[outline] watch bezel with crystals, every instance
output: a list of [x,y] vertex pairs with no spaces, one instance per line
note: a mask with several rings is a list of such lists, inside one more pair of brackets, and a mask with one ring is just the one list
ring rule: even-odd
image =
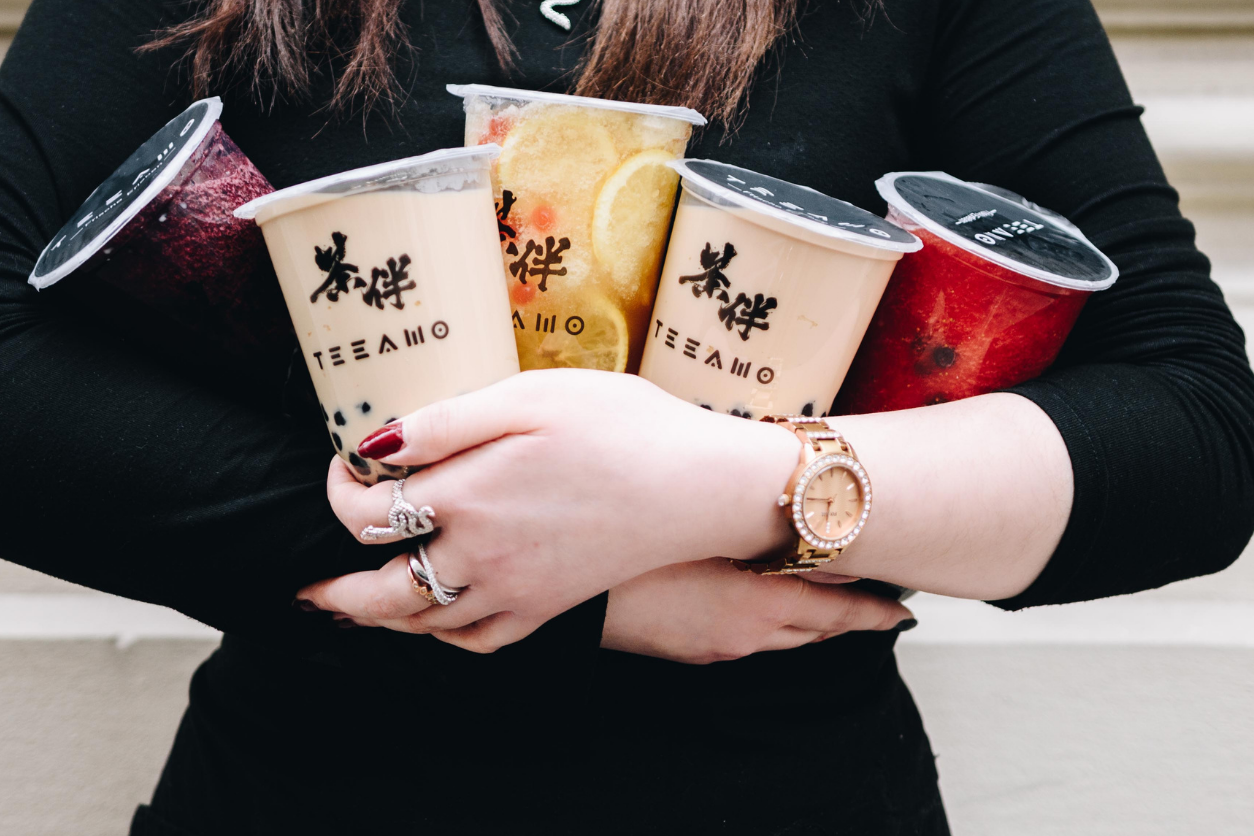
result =
[[[798,476],[789,498],[787,494],[781,497],[789,502],[792,523],[799,536],[814,548],[827,551],[846,548],[859,534],[868,519],[872,500],[871,484],[864,468],[856,458],[841,453],[831,453],[815,457]],[[823,473],[834,468],[841,468],[853,474],[861,489],[862,506],[860,516],[853,528],[840,538],[830,539],[823,538],[814,532],[804,518],[803,511],[805,495],[811,483]]]

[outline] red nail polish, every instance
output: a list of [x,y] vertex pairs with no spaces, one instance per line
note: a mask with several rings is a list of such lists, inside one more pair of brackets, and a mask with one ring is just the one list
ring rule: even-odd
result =
[[366,459],[380,459],[399,451],[404,444],[401,423],[383,427],[366,437],[358,446],[357,453]]

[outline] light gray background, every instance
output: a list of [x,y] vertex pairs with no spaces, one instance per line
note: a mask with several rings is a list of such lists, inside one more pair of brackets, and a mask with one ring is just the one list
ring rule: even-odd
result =
[[[954,833],[972,836],[1081,834],[1246,836],[1254,832],[1254,561],[1246,556],[1229,572],[1130,598],[1007,616],[979,604],[919,596],[911,602],[923,623],[901,643],[900,666],[922,709],[936,753]],[[189,674],[215,645],[213,633],[175,614],[78,589],[0,562],[0,834],[75,836],[124,833],[133,808],[150,793],[184,705]],[[1254,324],[1254,0],[1099,0],[1098,5],[1152,136],[1230,302],[1248,332]],[[0,56],[21,17],[27,0],[0,0]]]

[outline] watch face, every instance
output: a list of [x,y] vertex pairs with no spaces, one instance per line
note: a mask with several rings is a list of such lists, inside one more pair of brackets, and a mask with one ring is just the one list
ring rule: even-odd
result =
[[827,549],[840,548],[848,544],[861,529],[869,513],[870,501],[870,486],[864,471],[858,461],[845,456],[828,456],[816,460],[808,469],[798,485],[793,504],[794,518],[803,537],[815,547]]

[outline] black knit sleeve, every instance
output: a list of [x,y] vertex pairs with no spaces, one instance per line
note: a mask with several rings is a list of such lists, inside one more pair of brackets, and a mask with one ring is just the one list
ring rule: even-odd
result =
[[[133,49],[163,23],[157,0],[35,0],[0,72],[0,422],[6,429],[5,455],[0,459],[0,499],[5,535],[1,557],[77,583],[173,608],[223,631],[259,638],[306,637],[320,623],[290,606],[296,591],[308,582],[381,565],[404,547],[360,545],[337,521],[326,500],[325,479],[332,451],[320,420],[306,423],[201,379],[149,345],[134,342],[106,314],[69,305],[56,288],[38,293],[25,282],[41,249],[87,195],[136,147],[188,103],[166,56],[137,55]],[[540,647],[591,663],[599,645],[604,595],[553,623]],[[433,647],[431,640],[408,636],[416,649]],[[62,285],[85,280],[71,275]]]
[[1142,127],[1108,41],[1088,0],[1029,0],[1009,5],[991,0],[956,0],[944,5],[919,156],[960,177],[1003,185],[1069,217],[1118,265],[1122,275],[1112,289],[1093,295],[1054,367],[1041,377],[1011,390],[1036,402],[1058,425],[1069,451],[1075,476],[1074,505],[1064,537],[1044,572],[1026,592],[996,605],[1009,609],[1124,594],[1220,570],[1236,559],[1254,531],[1254,383],[1241,332],[1209,274],[1209,262],[1194,246],[1194,227],[1179,213],[1177,193],[1169,186]]

